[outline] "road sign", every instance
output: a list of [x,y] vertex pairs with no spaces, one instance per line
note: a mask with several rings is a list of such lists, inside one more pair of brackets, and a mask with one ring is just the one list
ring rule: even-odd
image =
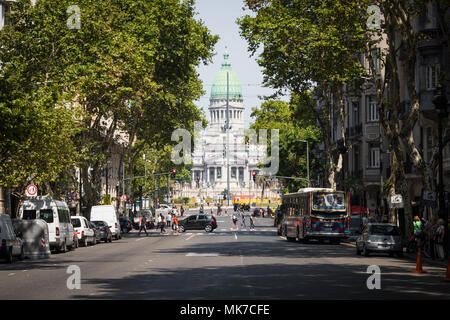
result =
[[396,195],[391,195],[390,200],[390,204],[389,202],[390,208],[402,208],[404,207],[402,195],[400,194],[394,194]]
[[37,192],[38,190],[36,186],[32,184],[30,185],[26,188],[26,195],[30,197],[32,197],[37,196]]
[[121,198],[121,201],[126,201],[127,199],[127,198],[126,194],[123,194]]

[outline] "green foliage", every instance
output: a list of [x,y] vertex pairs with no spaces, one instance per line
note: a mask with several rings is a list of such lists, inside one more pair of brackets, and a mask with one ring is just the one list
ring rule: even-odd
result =
[[[279,156],[280,162],[278,175],[282,176],[307,178],[307,152],[306,143],[299,140],[304,140],[309,142],[310,154],[310,168],[315,170],[320,167],[320,164],[315,158],[311,151],[314,147],[321,139],[321,133],[311,120],[296,117],[295,111],[297,107],[292,105],[288,102],[276,100],[268,100],[263,103],[259,109],[253,107],[251,116],[255,118],[255,122],[249,128],[257,130],[264,129],[279,129]],[[285,185],[289,191],[296,191],[298,188],[307,186],[306,181],[288,179],[284,181]],[[313,177],[313,170],[311,170],[310,177]]]

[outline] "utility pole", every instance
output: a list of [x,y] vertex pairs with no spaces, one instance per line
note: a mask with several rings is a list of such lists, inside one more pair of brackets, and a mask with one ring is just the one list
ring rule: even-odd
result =
[[226,154],[227,160],[226,158],[227,164],[227,206],[229,206],[230,190],[230,186],[229,157],[229,127],[230,129],[229,120],[229,72],[227,72],[227,89],[226,110]]

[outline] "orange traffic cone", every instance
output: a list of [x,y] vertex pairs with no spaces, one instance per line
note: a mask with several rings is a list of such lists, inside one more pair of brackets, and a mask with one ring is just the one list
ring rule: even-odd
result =
[[420,274],[425,273],[427,272],[425,270],[424,272],[422,268],[421,253],[421,249],[419,246],[418,250],[416,266],[416,270],[413,270],[412,273]]
[[445,277],[444,281],[449,282],[450,282],[450,254],[448,257],[448,261],[446,273],[446,279]]

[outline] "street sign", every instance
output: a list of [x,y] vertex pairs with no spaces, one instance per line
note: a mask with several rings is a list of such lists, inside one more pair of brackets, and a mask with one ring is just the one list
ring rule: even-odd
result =
[[390,204],[389,202],[390,208],[403,208],[404,206],[403,199],[401,194],[394,194],[396,195],[391,195],[390,200]]
[[26,195],[30,197],[38,196],[37,195],[37,187],[34,185],[33,184],[29,185],[26,189]]
[[121,201],[126,201],[127,199],[127,198],[126,194],[123,194],[121,198]]

